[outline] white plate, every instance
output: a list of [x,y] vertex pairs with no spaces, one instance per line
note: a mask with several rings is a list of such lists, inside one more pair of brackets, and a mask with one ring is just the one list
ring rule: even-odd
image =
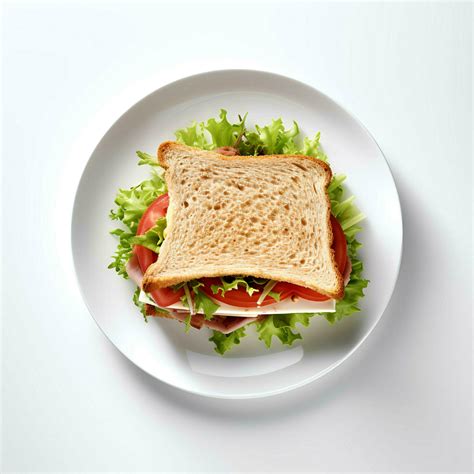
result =
[[[117,348],[140,368],[164,382],[181,389],[201,395],[225,398],[247,398],[268,396],[297,388],[326,374],[348,358],[370,333],[380,318],[388,303],[397,279],[402,249],[402,223],[400,205],[395,185],[388,166],[381,151],[366,129],[350,114],[327,96],[304,84],[288,78],[270,73],[245,70],[223,70],[196,75],[172,83],[153,92],[131,108],[114,123],[94,150],[83,173],[75,200],[72,225],[72,245],[75,267],[84,299],[98,325]],[[321,142],[330,160],[334,172],[346,173],[349,192],[355,194],[357,204],[367,217],[363,224],[364,230],[358,237],[364,245],[361,252],[365,267],[365,277],[371,281],[361,305],[361,312],[332,326],[320,318],[314,318],[309,328],[300,328],[304,339],[290,348],[275,341],[270,351],[257,339],[253,327],[238,347],[224,357],[217,355],[208,339],[210,332],[206,329],[185,334],[182,325],[172,321],[150,318],[146,325],[131,300],[134,284],[119,277],[107,267],[117,242],[108,232],[115,226],[107,219],[117,189],[137,184],[148,175],[148,167],[138,167],[134,151],[138,149],[154,153],[159,142],[173,138],[175,129],[188,125],[192,120],[204,120],[217,114],[220,108],[228,109],[230,118],[248,111],[250,123],[264,123],[281,116],[288,125],[296,119],[305,135],[321,131]]]

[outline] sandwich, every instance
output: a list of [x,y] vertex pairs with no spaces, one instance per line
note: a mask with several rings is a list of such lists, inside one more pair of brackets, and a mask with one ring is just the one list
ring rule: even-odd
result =
[[[126,227],[112,231],[120,240],[112,265],[119,274],[134,281],[137,287],[133,299],[144,315],[176,320],[184,324],[185,329],[211,330],[217,353],[223,354],[241,341],[248,326],[256,326],[259,337],[269,348],[274,337],[289,345],[302,336],[294,330],[297,323],[307,326],[314,315],[323,315],[330,323],[359,310],[356,304],[368,282],[361,277],[362,265],[355,255],[358,245],[354,238],[362,216],[350,199],[342,200],[342,177],[334,177],[319,144],[319,133],[314,140],[305,139],[303,150],[297,150],[295,138],[299,131],[295,123],[293,130],[285,131],[281,120],[273,121],[271,127],[257,127],[254,133],[246,129],[244,116],[237,125],[228,123],[225,111],[221,111],[221,121],[212,120],[177,131],[178,142],[167,141],[159,145],[156,157],[139,152],[140,163],[154,167],[152,178],[129,190],[120,190],[116,200],[117,210],[111,212],[112,219],[123,221]],[[268,137],[274,136],[270,147]]]

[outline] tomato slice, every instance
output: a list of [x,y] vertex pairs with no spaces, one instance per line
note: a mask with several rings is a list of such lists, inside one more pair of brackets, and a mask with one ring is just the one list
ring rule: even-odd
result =
[[336,263],[341,274],[344,274],[345,269],[347,262],[347,244],[343,230],[338,220],[331,214],[331,222],[333,234],[333,242],[332,247],[335,252],[335,257]]
[[[263,285],[254,285],[261,290],[259,292],[255,292],[251,295],[248,294],[245,288],[241,287],[226,292],[224,296],[219,291],[216,295],[212,291],[211,286],[220,284],[220,278],[204,278],[200,280],[205,286],[201,288],[206,294],[216,300],[233,306],[242,307],[257,307],[257,303],[263,290]],[[276,303],[276,300],[268,294],[259,306],[264,306]],[[286,299],[292,293],[289,291],[278,291],[281,293],[280,300]],[[275,289],[278,284],[274,287],[273,291],[276,291]]]
[[[148,208],[143,215],[139,223],[137,230],[137,235],[141,235],[145,233],[156,224],[156,221],[160,218],[166,216],[167,209],[169,205],[169,197],[167,193],[158,197]],[[139,245],[135,245],[134,251],[137,256],[141,270],[144,273],[149,266],[157,260],[157,254],[151,250]]]
[[[155,225],[158,219],[165,216],[169,205],[169,198],[168,194],[163,194],[156,199],[148,208],[143,215],[139,223],[137,230],[137,235],[142,235]],[[175,291],[171,288],[160,288],[149,293],[157,304],[162,307],[166,307],[178,302],[184,293],[183,289]],[[140,268],[144,274],[149,266],[157,260],[157,254],[145,247],[135,244],[134,251],[138,259]]]
[[157,304],[161,307],[167,307],[178,302],[184,294],[184,290],[182,288],[176,291],[175,291],[170,287],[166,288],[162,288],[151,291],[150,295]]
[[[292,296],[298,296],[304,299],[312,301],[326,301],[330,299],[330,298],[315,291],[308,288],[284,282],[280,282],[282,286],[277,289],[283,288],[285,291],[289,291]],[[277,288],[277,285],[274,287]]]

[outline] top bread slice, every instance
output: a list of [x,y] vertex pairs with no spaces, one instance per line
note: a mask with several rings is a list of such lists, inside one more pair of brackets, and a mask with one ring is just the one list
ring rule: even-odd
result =
[[341,299],[344,291],[343,280],[335,262],[332,246],[332,228],[330,224],[330,203],[327,190],[332,174],[327,164],[312,157],[297,155],[225,156],[215,152],[205,151],[173,142],[163,142],[158,149],[158,159],[165,172],[170,200],[167,216],[167,234],[156,262],[147,269],[143,281],[144,291],[171,286],[189,280],[210,277],[241,275],[287,282],[306,287],[335,299]]

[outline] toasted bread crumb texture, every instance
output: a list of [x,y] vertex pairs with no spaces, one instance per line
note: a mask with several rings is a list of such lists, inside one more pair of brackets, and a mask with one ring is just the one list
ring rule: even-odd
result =
[[253,157],[225,156],[166,141],[160,146],[158,155],[160,163],[166,168],[165,176],[169,191],[170,201],[167,217],[167,235],[156,263],[148,268],[143,283],[145,290],[169,286],[192,279],[231,275],[243,275],[285,281],[310,288],[333,298],[341,298],[343,294],[343,282],[336,265],[331,247],[330,205],[326,190],[331,178],[331,171],[327,164],[313,158],[296,155],[278,155]]

